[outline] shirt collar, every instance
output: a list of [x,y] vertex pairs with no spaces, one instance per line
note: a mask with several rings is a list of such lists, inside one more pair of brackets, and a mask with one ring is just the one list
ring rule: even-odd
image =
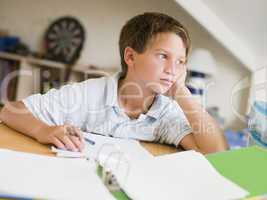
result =
[[155,119],[158,119],[159,118],[161,113],[162,113],[164,106],[164,101],[165,103],[164,98],[165,98],[164,96],[159,94],[159,95],[156,96],[154,101],[152,105],[146,114],[146,115],[151,117]]
[[[121,76],[121,72],[119,72],[107,78],[107,92],[106,105],[115,107],[119,108],[118,99],[118,82]],[[155,119],[157,119],[159,118],[164,106],[166,103],[167,102],[163,99],[168,98],[162,95],[157,95],[152,105],[146,114],[146,115]]]

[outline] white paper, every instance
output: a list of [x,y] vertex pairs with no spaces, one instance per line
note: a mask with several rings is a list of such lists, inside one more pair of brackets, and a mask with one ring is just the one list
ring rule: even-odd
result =
[[149,153],[146,149],[142,147],[138,141],[129,139],[123,139],[104,136],[93,134],[88,133],[83,136],[95,142],[95,145],[86,144],[85,153],[87,155],[95,159],[100,159],[96,157],[100,155],[106,155],[102,157],[112,156],[116,157],[116,153],[120,153],[128,159],[132,161],[145,160],[155,157],[153,155]]
[[151,199],[155,200],[170,199],[174,199],[193,200],[197,199],[214,200],[221,200],[238,199],[244,197],[249,193],[219,174],[202,154],[192,151],[183,152],[162,156],[156,157],[152,160],[139,162],[132,166],[130,170],[127,178],[123,177],[117,177],[118,181],[123,184],[124,191],[133,199],[138,200],[146,200]]
[[91,163],[84,159],[70,159],[53,157],[43,156],[32,154],[0,149],[0,194],[13,195],[22,197],[46,199],[60,199],[65,200],[89,199],[110,200],[114,199],[95,172],[95,169]]
[[52,151],[57,153],[57,156],[62,157],[69,157],[73,158],[82,157],[86,157],[91,159],[96,160],[102,164],[109,163],[119,162],[121,160],[128,162],[135,162],[141,160],[146,160],[154,157],[146,149],[141,146],[139,142],[135,140],[115,138],[99,135],[88,133],[84,133],[84,137],[90,139],[96,143],[93,145],[85,141],[85,148],[83,152],[75,152],[62,150],[52,147]]

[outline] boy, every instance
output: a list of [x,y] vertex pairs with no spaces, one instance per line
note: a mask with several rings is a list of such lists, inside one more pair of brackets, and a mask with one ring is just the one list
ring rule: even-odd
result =
[[[177,21],[171,17],[160,13],[144,13],[129,20],[122,28],[119,41],[122,71],[114,76],[88,80],[83,82],[65,86],[58,90],[53,89],[44,95],[37,94],[20,101],[7,104],[3,109],[0,115],[0,119],[9,126],[45,144],[52,144],[60,148],[78,151],[83,149],[84,142],[79,129],[88,132],[122,138],[127,138],[171,144],[176,146],[180,145],[185,149],[193,149],[205,153],[225,150],[227,146],[223,134],[214,120],[193,99],[185,85],[186,67],[186,62],[190,46],[190,41],[187,30]],[[174,100],[164,95],[174,96]]]

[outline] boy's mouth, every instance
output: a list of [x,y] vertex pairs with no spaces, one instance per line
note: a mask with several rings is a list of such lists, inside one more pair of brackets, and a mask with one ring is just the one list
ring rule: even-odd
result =
[[160,81],[164,84],[169,86],[173,84],[175,82],[173,80],[169,79],[160,79]]

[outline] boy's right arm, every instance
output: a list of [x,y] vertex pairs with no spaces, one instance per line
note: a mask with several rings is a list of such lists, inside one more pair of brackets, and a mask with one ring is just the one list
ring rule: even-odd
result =
[[32,113],[28,110],[22,101],[18,101],[14,102],[10,102],[6,104],[0,113],[0,120],[8,126],[18,131],[35,139],[39,142],[45,144],[52,144],[59,148],[66,149],[74,151],[81,151],[84,146],[83,138],[80,131],[76,128],[70,125],[50,126],[38,119],[34,117]]

